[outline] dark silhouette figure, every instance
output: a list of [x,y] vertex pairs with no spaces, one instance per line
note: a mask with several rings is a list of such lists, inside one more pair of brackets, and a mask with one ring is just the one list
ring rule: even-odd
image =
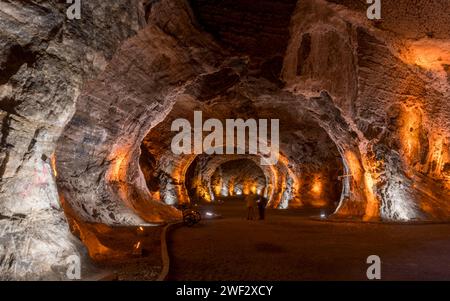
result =
[[265,212],[268,200],[264,196],[260,196],[258,197],[257,206],[258,204],[259,218],[260,220],[264,220],[265,218]]

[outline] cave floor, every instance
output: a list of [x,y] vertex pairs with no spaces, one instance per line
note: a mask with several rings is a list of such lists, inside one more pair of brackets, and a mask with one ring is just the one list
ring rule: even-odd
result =
[[182,227],[172,231],[169,240],[171,263],[169,280],[367,280],[366,271],[369,266],[366,262],[368,255],[378,255],[381,259],[381,280],[450,280],[450,224],[404,225],[325,222],[311,219],[311,215],[321,213],[313,210],[268,210],[266,221],[246,221],[246,209],[243,202],[232,201],[206,208],[222,215],[220,219],[206,220],[191,228]]

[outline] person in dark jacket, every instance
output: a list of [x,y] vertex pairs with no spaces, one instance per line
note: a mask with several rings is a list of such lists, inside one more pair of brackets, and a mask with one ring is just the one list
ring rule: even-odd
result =
[[258,200],[257,202],[259,214],[259,218],[260,220],[264,220],[265,218],[265,212],[268,200],[264,196],[260,195],[259,197],[258,195]]

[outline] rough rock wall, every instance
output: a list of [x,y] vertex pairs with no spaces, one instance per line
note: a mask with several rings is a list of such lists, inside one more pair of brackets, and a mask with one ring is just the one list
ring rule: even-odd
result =
[[223,190],[228,192],[225,194],[232,196],[238,194],[243,194],[247,195],[251,192],[256,193],[263,194],[266,183],[266,178],[264,173],[260,167],[254,162],[251,160],[236,160],[234,161],[229,161],[219,166],[214,173],[211,179],[211,183],[214,188],[215,196],[220,196]]
[[273,175],[268,167],[260,165],[260,157],[256,156],[242,155],[216,155],[212,156],[206,155],[199,155],[191,164],[188,169],[185,179],[186,187],[189,191],[189,197],[191,201],[196,202],[202,201],[211,202],[215,201],[219,198],[226,196],[232,196],[249,194],[253,187],[258,187],[260,193],[265,193],[261,190],[267,186],[267,194],[271,193],[270,188]]
[[[184,85],[209,68],[218,59],[217,55],[213,57],[205,45],[214,46],[208,38],[201,35],[193,26],[189,8],[184,2],[163,1],[155,3],[151,8],[147,27],[142,30],[137,36],[126,41],[102,74],[91,82],[87,83],[83,93],[78,100],[76,113],[67,127],[58,144],[57,152],[58,186],[64,198],[82,220],[110,224],[137,224],[145,222],[162,223],[169,220],[180,218],[180,214],[176,209],[152,200],[139,167],[140,142],[149,130],[161,121],[182,93]],[[178,19],[172,19],[174,11],[177,12]]]
[[66,221],[60,205],[54,179],[54,172],[51,167],[56,141],[75,110],[75,104],[84,80],[91,78],[103,70],[122,41],[136,33],[144,25],[139,2],[122,0],[111,3],[103,1],[83,1],[82,19],[70,21],[66,17],[66,4],[61,1],[10,1],[0,2],[0,119],[1,123],[0,142],[0,279],[51,279],[65,276],[65,256],[78,254],[78,244],[69,233]]

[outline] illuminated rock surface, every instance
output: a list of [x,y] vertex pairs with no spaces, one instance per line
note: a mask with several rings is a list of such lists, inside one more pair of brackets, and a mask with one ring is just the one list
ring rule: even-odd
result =
[[187,171],[193,163],[204,162],[199,168],[209,174],[200,185],[206,198],[211,198],[211,179],[218,166],[232,160],[250,157],[206,158],[174,155],[170,149],[171,138],[170,125],[175,118],[193,119],[193,110],[202,110],[205,118],[280,118],[281,157],[277,165],[262,170],[271,189],[269,204],[274,208],[338,206],[332,218],[386,221],[450,221],[450,102],[449,7],[438,1],[418,1],[413,8],[407,1],[385,1],[382,23],[366,20],[364,1],[285,0],[242,1],[236,6],[233,1],[134,1],[83,1],[83,19],[70,21],[65,18],[66,5],[56,1],[8,1],[0,3],[0,138],[0,277],[7,279],[60,279],[65,277],[67,255],[87,254],[76,236],[80,237],[91,251],[97,248],[86,233],[89,223],[119,226],[157,225],[180,219],[181,213],[170,205],[189,202],[189,192],[185,187]]

